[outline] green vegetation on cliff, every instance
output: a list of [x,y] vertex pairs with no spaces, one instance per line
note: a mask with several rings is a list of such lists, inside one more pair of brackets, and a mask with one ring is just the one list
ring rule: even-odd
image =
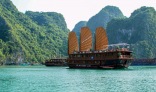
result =
[[156,46],[155,48],[156,42],[156,12],[154,8],[150,7],[141,7],[141,8],[134,11],[129,18],[123,19],[114,19],[108,23],[107,30],[109,41],[110,44],[115,43],[125,42],[131,44],[132,44],[132,48],[134,52],[134,56],[137,58],[152,58],[156,57]]
[[10,0],[1,0],[0,5],[0,58],[0,62],[6,63],[15,62],[19,62],[17,63],[24,62],[31,62],[33,63],[44,62],[44,60],[51,57],[52,56],[56,56],[56,54],[68,55],[67,54],[67,39],[69,30],[67,28],[66,23],[62,15],[58,13],[52,12],[35,12],[27,11],[26,14],[19,12]]

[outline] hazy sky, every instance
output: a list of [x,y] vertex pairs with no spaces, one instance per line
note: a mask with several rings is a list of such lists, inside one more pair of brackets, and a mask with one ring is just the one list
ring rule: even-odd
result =
[[11,0],[18,9],[19,11],[24,13],[24,12],[28,10],[35,11],[56,12],[61,13],[64,17],[67,24],[67,27],[71,30],[74,28],[75,24],[82,20],[84,21],[88,21],[89,19],[90,18],[96,14],[103,8],[108,5],[116,6],[120,8],[120,9],[123,13],[125,16],[129,17],[132,12],[136,9],[140,8],[142,6],[150,6],[155,8],[156,10],[156,1],[154,0]]

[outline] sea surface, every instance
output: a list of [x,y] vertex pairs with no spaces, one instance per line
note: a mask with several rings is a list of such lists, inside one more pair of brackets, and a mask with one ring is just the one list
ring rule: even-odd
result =
[[127,69],[110,70],[90,69],[70,69],[67,67],[56,67],[36,66],[0,66],[0,92],[156,92],[156,66],[131,66]]

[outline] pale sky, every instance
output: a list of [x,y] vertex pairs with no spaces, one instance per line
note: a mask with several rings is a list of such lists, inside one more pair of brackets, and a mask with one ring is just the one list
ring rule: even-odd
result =
[[49,12],[54,12],[61,13],[64,17],[67,24],[67,27],[71,30],[74,28],[75,24],[79,22],[80,21],[88,21],[89,19],[90,18],[96,14],[103,8],[108,5],[117,6],[122,11],[125,16],[129,17],[133,11],[141,7],[142,6],[147,6],[154,7],[156,10],[156,1],[154,0],[11,0],[20,12],[24,12],[30,10],[30,11]]

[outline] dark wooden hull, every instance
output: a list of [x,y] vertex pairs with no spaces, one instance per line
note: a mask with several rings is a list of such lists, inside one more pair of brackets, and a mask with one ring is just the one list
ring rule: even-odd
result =
[[68,64],[69,68],[81,68],[79,69],[83,68],[81,69],[85,68],[89,68],[102,69],[118,69],[127,68],[131,65],[132,61],[132,60],[123,61],[119,60],[109,60],[105,61],[96,61],[96,63],[97,64],[93,63],[95,64],[92,63],[92,64],[89,62],[95,62],[95,61],[88,61],[84,63],[86,64],[81,64],[75,63],[71,64],[71,63]]

